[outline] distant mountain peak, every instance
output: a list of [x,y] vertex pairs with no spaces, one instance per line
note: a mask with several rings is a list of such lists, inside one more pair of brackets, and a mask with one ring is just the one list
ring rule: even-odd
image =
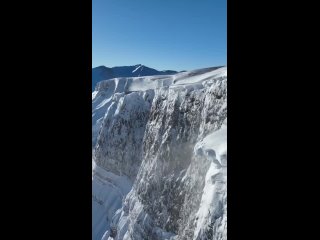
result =
[[92,69],[92,90],[94,90],[96,83],[101,81],[119,77],[140,77],[144,76],[165,75],[171,75],[177,73],[177,71],[170,70],[166,70],[160,71],[146,66],[142,64],[135,64],[137,65],[129,66],[116,66],[111,68],[104,66],[99,66]]

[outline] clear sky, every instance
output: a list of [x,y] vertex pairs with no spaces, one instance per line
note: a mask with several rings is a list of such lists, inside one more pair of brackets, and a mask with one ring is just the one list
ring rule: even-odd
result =
[[92,0],[92,67],[103,65],[108,67],[141,64],[160,70],[174,70],[181,71],[220,65],[226,65],[227,53],[227,15],[226,4],[227,0]]

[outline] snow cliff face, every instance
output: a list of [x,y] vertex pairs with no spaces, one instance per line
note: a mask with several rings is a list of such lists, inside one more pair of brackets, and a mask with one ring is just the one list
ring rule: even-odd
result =
[[100,82],[93,93],[93,109],[92,113],[93,133],[92,143],[93,151],[93,239],[115,239],[119,240],[162,239],[227,239],[227,71],[226,67],[203,69],[171,75],[125,78],[117,78]]

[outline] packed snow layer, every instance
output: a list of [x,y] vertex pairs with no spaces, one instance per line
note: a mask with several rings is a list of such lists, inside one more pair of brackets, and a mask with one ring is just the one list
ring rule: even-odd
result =
[[93,136],[92,140],[94,168],[93,173],[93,202],[93,239],[139,240],[144,239],[160,240],[167,239],[226,239],[227,216],[226,189],[227,145],[226,128],[227,110],[227,67],[202,69],[170,75],[124,78],[117,78],[100,82],[92,94],[92,112]]

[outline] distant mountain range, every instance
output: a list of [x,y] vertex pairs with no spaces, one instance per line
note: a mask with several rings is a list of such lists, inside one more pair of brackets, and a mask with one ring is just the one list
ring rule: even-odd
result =
[[147,67],[141,64],[136,64],[138,65],[128,66],[122,66],[109,68],[109,67],[102,66],[96,67],[92,69],[92,91],[93,91],[95,87],[97,82],[104,80],[120,77],[136,77],[143,76],[164,75],[170,75],[178,73],[177,71],[169,70],[159,71],[155,69]]

